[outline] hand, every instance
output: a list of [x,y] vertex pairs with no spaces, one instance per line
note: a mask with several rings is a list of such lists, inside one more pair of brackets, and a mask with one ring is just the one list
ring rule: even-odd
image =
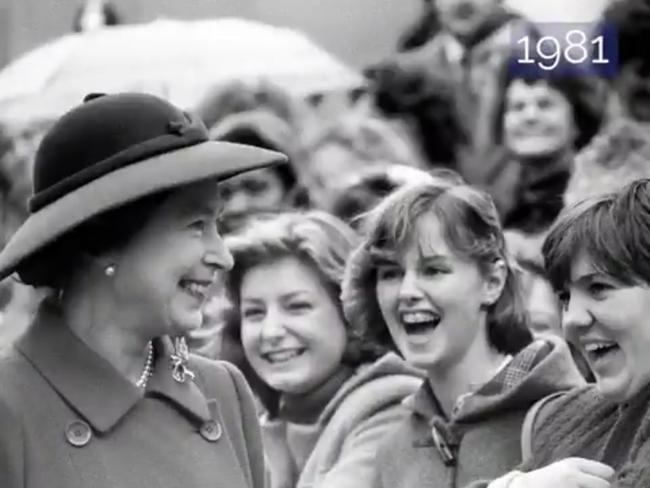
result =
[[615,472],[612,468],[602,463],[581,458],[567,458],[544,467],[521,475],[513,479],[508,488],[552,488],[556,487],[569,488],[610,488]]

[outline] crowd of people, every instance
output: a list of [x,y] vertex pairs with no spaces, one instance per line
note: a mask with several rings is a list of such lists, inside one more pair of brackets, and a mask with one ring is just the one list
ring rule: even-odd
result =
[[402,38],[394,56],[366,69],[367,86],[339,96],[334,106],[322,93],[299,101],[275,84],[234,82],[217,88],[193,112],[143,93],[93,94],[56,121],[1,140],[0,189],[3,227],[0,265],[0,486],[8,488],[165,487],[328,488],[647,488],[650,484],[650,299],[650,70],[650,0],[614,1],[594,28],[614,25],[618,34],[619,71],[608,81],[589,73],[529,76],[507,69],[514,46],[507,34],[514,27],[536,34],[535,24],[505,8],[500,0],[425,0],[422,18]]

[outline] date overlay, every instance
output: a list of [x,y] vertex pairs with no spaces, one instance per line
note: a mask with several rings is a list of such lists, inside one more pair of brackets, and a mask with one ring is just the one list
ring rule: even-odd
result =
[[511,33],[511,53],[508,65],[511,74],[528,77],[569,76],[597,76],[607,78],[616,76],[618,69],[618,38],[615,26],[607,24],[552,22],[534,24],[533,28],[514,28]]

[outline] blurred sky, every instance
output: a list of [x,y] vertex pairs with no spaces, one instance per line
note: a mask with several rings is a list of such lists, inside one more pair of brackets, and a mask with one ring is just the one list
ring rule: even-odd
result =
[[506,3],[519,10],[527,14],[536,21],[545,22],[589,22],[594,20],[609,2],[608,0],[506,0]]

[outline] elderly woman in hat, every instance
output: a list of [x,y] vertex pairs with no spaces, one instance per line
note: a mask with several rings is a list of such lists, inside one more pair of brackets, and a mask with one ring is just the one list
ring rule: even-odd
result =
[[404,402],[409,411],[408,417],[380,444],[376,462],[379,470],[377,486],[388,488],[408,488],[417,486],[458,487],[475,480],[505,473],[520,462],[520,431],[528,408],[537,400],[553,392],[581,384],[583,380],[573,364],[566,344],[559,338],[533,341],[528,327],[516,274],[511,270],[505,250],[505,241],[494,204],[487,194],[450,178],[439,178],[435,181],[405,186],[386,198],[371,214],[368,220],[365,239],[349,260],[343,291],[346,314],[366,336],[386,345],[394,344],[407,361],[427,373],[418,391]]
[[284,160],[281,154],[241,145],[209,141],[207,129],[199,120],[156,97],[142,94],[92,95],[56,122],[39,146],[33,171],[34,193],[29,203],[31,214],[0,254],[0,280],[15,272],[23,283],[53,291],[39,309],[28,331],[0,357],[0,485],[5,488],[149,487],[263,487],[263,458],[253,398],[241,374],[234,367],[189,355],[183,337],[202,323],[202,308],[219,271],[230,269],[234,260],[223,244],[216,224],[220,203],[217,197],[217,182],[232,175]]

